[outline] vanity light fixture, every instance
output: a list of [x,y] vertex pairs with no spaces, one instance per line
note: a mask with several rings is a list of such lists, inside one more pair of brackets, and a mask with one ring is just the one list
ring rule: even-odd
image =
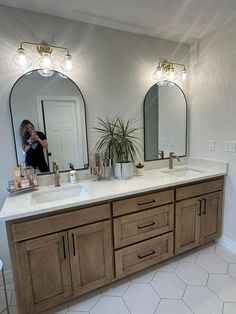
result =
[[185,65],[183,64],[171,62],[164,60],[163,62],[159,62],[157,67],[153,74],[153,78],[157,83],[163,81],[180,81],[182,82],[186,80],[187,76],[187,71]]
[[39,60],[39,68],[38,72],[43,76],[51,76],[54,72],[55,65],[55,61],[52,57],[53,49],[57,49],[66,51],[65,52],[64,58],[61,62],[61,67],[64,72],[69,72],[73,71],[74,66],[73,65],[73,59],[68,49],[60,46],[50,45],[46,42],[37,43],[31,42],[21,42],[16,54],[14,55],[12,59],[15,65],[25,68],[29,68],[32,64],[32,60],[24,47],[28,45],[35,46],[39,55],[40,55]]

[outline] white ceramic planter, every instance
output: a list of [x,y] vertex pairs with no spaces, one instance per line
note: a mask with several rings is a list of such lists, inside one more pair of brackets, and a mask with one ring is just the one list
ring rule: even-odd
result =
[[133,177],[134,173],[134,163],[131,161],[124,163],[120,163],[116,162],[114,167],[115,177],[118,179],[129,179]]

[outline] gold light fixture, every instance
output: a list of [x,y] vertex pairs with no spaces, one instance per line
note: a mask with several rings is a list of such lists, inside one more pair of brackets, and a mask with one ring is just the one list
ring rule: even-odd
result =
[[184,64],[171,62],[164,60],[163,62],[159,62],[157,67],[153,74],[153,78],[157,83],[165,81],[180,81],[182,82],[186,80],[187,76],[187,70]]
[[30,67],[32,64],[32,60],[24,47],[28,45],[35,46],[39,55],[40,55],[39,62],[38,67],[39,65],[39,73],[44,76],[50,76],[54,73],[55,63],[53,57],[52,59],[52,54],[54,49],[64,50],[65,52],[64,58],[61,62],[61,67],[64,72],[69,72],[73,71],[74,66],[73,65],[73,59],[68,49],[64,47],[59,46],[51,45],[44,41],[40,43],[28,42],[21,42],[16,54],[13,56],[13,60],[14,64],[21,67],[26,68]]

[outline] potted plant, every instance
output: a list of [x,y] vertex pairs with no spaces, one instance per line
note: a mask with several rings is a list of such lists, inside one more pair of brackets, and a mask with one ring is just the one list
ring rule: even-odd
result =
[[121,117],[119,117],[112,119],[107,118],[104,120],[99,117],[99,127],[93,128],[101,134],[101,137],[97,143],[95,147],[96,147],[97,152],[103,152],[107,158],[112,159],[114,163],[114,167],[115,177],[119,179],[128,179],[133,176],[134,168],[134,162],[136,158],[139,153],[139,149],[140,145],[138,142],[138,137],[135,135],[138,129],[138,128],[133,127],[134,121],[135,120],[129,119],[125,122]]

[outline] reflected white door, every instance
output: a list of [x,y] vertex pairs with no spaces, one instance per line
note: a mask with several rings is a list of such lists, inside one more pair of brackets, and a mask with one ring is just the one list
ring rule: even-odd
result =
[[42,104],[44,112],[45,130],[48,142],[48,152],[52,154],[49,157],[49,162],[51,166],[52,161],[56,161],[59,166],[59,169],[68,169],[68,163],[70,162],[74,164],[75,168],[80,168],[79,155],[78,139],[76,105],[76,100],[42,100]]

